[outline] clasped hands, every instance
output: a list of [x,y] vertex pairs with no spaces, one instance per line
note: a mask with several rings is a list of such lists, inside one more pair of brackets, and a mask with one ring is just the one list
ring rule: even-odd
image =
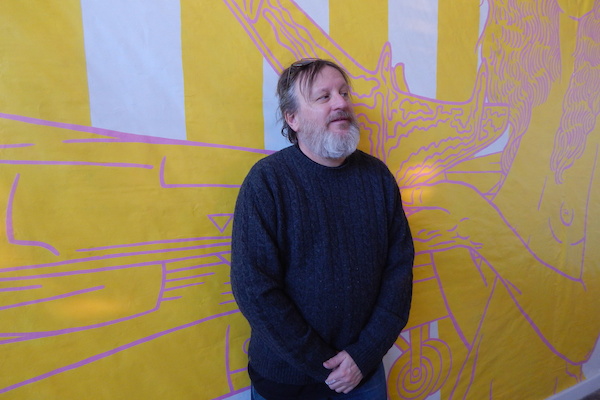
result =
[[346,351],[342,351],[322,364],[327,369],[333,370],[332,371],[325,382],[331,390],[341,393],[347,394],[359,384],[363,377],[362,373],[350,355]]

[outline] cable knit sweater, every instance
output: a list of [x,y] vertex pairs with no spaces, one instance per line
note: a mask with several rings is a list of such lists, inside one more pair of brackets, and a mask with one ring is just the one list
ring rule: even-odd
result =
[[249,348],[249,362],[253,370],[264,378],[281,383],[301,385],[323,382],[330,372],[321,364],[341,350],[347,350],[365,377],[376,368],[407,322],[412,294],[412,267],[414,251],[411,235],[402,207],[399,189],[393,176],[381,161],[361,151],[354,152],[342,166],[334,168],[322,166],[306,157],[297,146],[291,146],[261,160],[251,169],[242,186],[237,200],[234,218],[231,269],[231,281],[234,295],[241,311],[249,322],[252,330]]

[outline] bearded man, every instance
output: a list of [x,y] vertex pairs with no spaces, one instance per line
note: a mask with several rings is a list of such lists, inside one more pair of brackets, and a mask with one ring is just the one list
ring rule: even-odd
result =
[[240,190],[235,209],[232,244],[231,281],[234,295],[241,311],[251,325],[251,337],[248,349],[252,399],[280,400],[285,399],[319,400],[341,397],[345,399],[387,400],[386,381],[382,359],[407,323],[412,293],[413,242],[395,178],[381,161],[357,149],[359,138],[359,128],[352,106],[350,81],[346,72],[333,62],[319,59],[304,59],[294,63],[280,75],[277,91],[283,124],[282,132],[293,145],[261,160],[251,169]]

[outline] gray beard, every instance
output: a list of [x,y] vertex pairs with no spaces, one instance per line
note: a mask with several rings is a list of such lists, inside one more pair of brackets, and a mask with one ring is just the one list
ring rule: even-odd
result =
[[345,134],[340,135],[332,132],[325,128],[318,128],[311,123],[306,123],[302,132],[299,132],[299,136],[304,145],[306,145],[311,152],[321,157],[328,159],[336,159],[345,158],[354,152],[357,148],[359,142],[360,136],[358,125],[355,121],[351,121],[349,131]]

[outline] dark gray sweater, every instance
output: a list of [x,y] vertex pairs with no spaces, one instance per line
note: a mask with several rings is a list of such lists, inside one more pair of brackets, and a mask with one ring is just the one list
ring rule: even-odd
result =
[[412,294],[412,270],[414,249],[406,217],[403,211],[398,187],[393,176],[381,161],[361,151],[354,152],[342,166],[333,169],[314,162],[304,155],[297,146],[291,146],[259,161],[250,171],[241,188],[236,204],[233,229],[231,280],[234,295],[240,309],[252,328],[249,350],[250,366],[260,376],[276,382],[301,385],[324,381],[331,371],[323,367],[322,363],[343,349],[349,353],[365,377],[376,368],[407,322]]

